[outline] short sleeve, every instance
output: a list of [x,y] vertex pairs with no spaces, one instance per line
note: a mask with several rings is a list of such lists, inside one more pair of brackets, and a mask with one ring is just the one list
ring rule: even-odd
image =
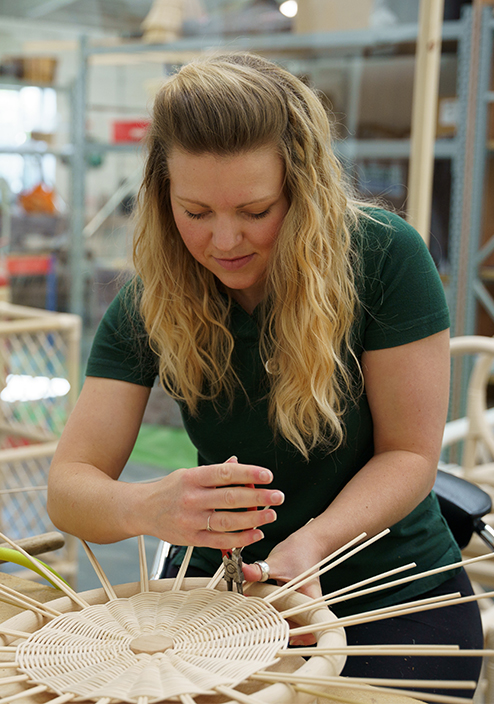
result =
[[107,310],[97,330],[92,346],[86,369],[86,375],[120,380],[145,386],[152,387],[158,373],[158,359],[149,346],[149,339],[139,313],[134,284],[131,282],[122,288]]
[[366,351],[403,345],[429,336],[448,328],[450,324],[449,312],[443,286],[435,265],[425,243],[417,231],[397,215],[381,210],[371,212],[372,220],[365,222],[361,240],[362,254],[362,266],[360,286],[360,295],[362,315],[360,322],[360,347]]

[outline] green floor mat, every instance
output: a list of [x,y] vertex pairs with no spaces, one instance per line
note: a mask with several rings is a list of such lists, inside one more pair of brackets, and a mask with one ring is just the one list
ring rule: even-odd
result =
[[197,452],[183,429],[156,425],[142,424],[133,452],[128,460],[134,463],[153,466],[169,470],[197,466]]

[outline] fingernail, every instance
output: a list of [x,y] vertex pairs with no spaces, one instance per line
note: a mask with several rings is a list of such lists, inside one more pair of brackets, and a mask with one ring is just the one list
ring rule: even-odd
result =
[[283,503],[285,498],[284,494],[280,491],[273,491],[270,497],[271,503],[272,504],[279,504]]
[[234,455],[227,460],[227,462],[238,462],[238,457]]
[[264,534],[262,531],[258,530],[254,535],[254,540],[257,541],[261,540],[264,538]]
[[262,482],[267,482],[271,481],[272,477],[271,472],[267,470],[262,470],[259,475],[259,480]]

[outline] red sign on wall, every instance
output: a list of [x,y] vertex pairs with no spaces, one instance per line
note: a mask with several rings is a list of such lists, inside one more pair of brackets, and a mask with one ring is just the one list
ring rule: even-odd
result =
[[128,142],[139,142],[145,135],[149,124],[149,120],[143,120],[139,121],[115,121],[113,124],[113,140],[115,143]]

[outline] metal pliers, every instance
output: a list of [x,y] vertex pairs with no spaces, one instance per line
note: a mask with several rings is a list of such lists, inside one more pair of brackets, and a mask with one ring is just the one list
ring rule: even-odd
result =
[[228,591],[233,591],[233,583],[235,582],[236,586],[236,590],[239,594],[243,594],[243,586],[244,576],[242,568],[243,561],[241,555],[242,548],[234,548],[231,550],[222,550],[224,569],[224,574],[223,578],[226,580]]
[[[242,568],[243,561],[241,554],[243,548],[234,548],[229,550],[221,550],[223,558],[224,570],[224,574],[223,578],[226,580],[228,591],[233,591],[233,584],[235,581],[237,593],[243,594],[243,588],[244,576]],[[255,484],[247,484],[247,488],[255,488]],[[246,509],[249,511],[255,511],[257,507],[253,507]]]

